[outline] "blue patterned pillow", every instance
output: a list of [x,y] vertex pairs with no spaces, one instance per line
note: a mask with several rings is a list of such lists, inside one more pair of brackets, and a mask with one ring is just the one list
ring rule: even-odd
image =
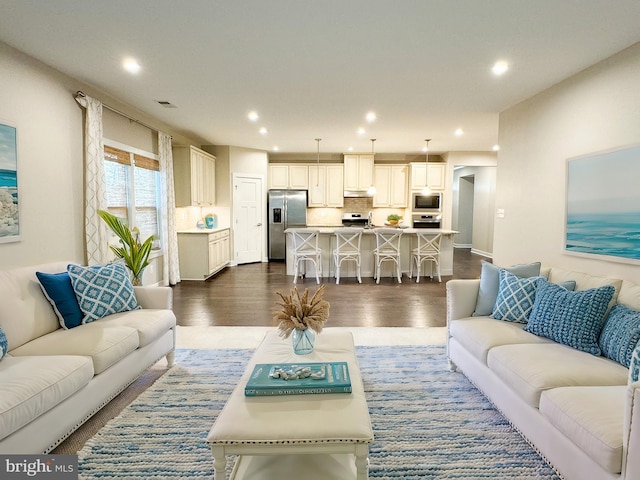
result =
[[634,383],[640,381],[640,346],[634,350],[632,355],[630,364],[629,369],[629,383]]
[[8,351],[8,340],[4,331],[0,326],[0,360],[5,356]]
[[599,338],[599,344],[603,355],[629,368],[632,354],[640,340],[640,312],[631,309],[621,304],[616,304],[611,310],[608,316]]
[[[481,264],[480,286],[475,309],[473,316],[483,316],[491,314],[496,303],[499,287],[499,273],[500,267],[483,260]],[[541,262],[536,262],[529,264],[518,264],[504,269],[521,278],[526,278],[540,275]]]
[[555,341],[592,354],[597,356],[601,356],[601,350],[598,344],[598,339],[603,326],[607,309],[615,291],[614,287],[610,285],[575,292],[567,290],[559,285],[550,283],[543,279],[538,279],[537,290],[535,299],[528,323],[523,329],[528,332],[549,338]]
[[526,278],[520,278],[504,269],[500,269],[499,276],[500,280],[498,293],[496,302],[491,315],[492,318],[521,323],[527,323],[531,311],[534,303],[537,286],[537,280],[544,277],[539,276]]
[[73,328],[82,324],[83,314],[78,304],[68,272],[64,272],[52,274],[39,272],[35,273],[41,285],[41,288],[45,296],[51,304],[62,328],[67,329]]
[[97,320],[111,314],[140,308],[137,302],[127,268],[121,264],[112,264],[104,266],[92,266],[86,267],[70,264],[67,268],[78,303],[84,315],[82,322],[84,324]]

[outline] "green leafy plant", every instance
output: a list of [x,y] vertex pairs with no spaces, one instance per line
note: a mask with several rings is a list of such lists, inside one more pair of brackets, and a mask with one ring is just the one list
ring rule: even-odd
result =
[[107,211],[99,210],[98,214],[120,240],[121,246],[108,245],[117,257],[123,259],[126,266],[132,273],[132,281],[134,285],[141,285],[142,274],[144,269],[149,265],[148,259],[152,246],[153,236],[151,236],[141,243],[139,237],[139,231],[135,227],[132,231],[121,219]]
[[402,216],[401,216],[397,214],[390,214],[389,216],[388,214],[387,221],[390,222],[397,222],[402,219]]

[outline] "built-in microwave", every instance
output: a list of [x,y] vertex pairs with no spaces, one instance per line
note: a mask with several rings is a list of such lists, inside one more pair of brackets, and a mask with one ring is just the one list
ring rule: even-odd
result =
[[419,193],[412,193],[412,212],[441,212],[442,198],[441,193],[431,193],[427,194]]

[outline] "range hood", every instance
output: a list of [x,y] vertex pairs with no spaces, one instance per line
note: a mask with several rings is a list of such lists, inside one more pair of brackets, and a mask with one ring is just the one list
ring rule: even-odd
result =
[[352,198],[369,197],[373,197],[373,194],[369,194],[367,190],[345,190],[344,193],[344,197],[347,198]]

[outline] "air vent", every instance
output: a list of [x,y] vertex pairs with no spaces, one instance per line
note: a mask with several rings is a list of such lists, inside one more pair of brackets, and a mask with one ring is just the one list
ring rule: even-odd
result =
[[174,105],[170,103],[172,102],[167,101],[158,101],[156,102],[165,108],[178,108]]

